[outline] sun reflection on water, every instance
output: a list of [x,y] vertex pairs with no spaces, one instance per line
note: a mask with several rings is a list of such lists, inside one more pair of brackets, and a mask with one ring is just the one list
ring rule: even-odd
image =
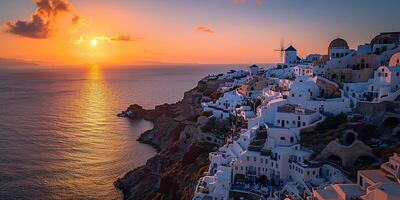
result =
[[103,78],[102,70],[101,69],[99,65],[93,65],[89,68],[89,72],[87,74],[87,78],[90,80],[98,80]]
[[[65,154],[66,159],[74,161],[67,164],[72,165],[68,167],[70,175],[66,181],[68,187],[77,188],[84,186],[86,189],[95,190],[100,186],[110,184],[110,180],[103,178],[109,175],[111,180],[114,175],[107,171],[116,161],[122,157],[121,152],[121,145],[125,142],[116,132],[121,131],[115,119],[115,115],[110,115],[110,110],[114,100],[104,78],[102,69],[96,65],[89,68],[86,74],[86,80],[83,84],[78,97],[72,103],[79,108],[79,112],[75,112],[73,117],[72,122],[77,124],[74,137],[71,137],[70,143],[72,150]],[[112,184],[108,187],[112,188]]]

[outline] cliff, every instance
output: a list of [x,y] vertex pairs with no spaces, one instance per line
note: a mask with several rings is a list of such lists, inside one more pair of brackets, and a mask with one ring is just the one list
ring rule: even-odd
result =
[[184,94],[184,98],[181,101],[174,104],[166,104],[158,106],[151,110],[146,110],[138,105],[131,105],[125,112],[130,113],[128,117],[137,118],[142,118],[153,121],[154,128],[143,133],[138,140],[143,143],[149,144],[156,148],[159,153],[155,156],[147,161],[145,165],[128,172],[124,177],[119,179],[115,182],[115,186],[123,191],[124,199],[191,199],[198,179],[208,167],[208,153],[217,147],[216,145],[202,141],[199,137],[201,130],[199,127],[201,123],[198,119],[202,112],[201,105],[201,101],[215,92],[221,82],[218,80],[208,80],[202,79],[197,86]]

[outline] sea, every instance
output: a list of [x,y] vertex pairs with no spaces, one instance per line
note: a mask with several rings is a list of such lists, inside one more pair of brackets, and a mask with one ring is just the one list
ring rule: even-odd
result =
[[125,67],[104,67],[95,65],[81,68],[57,67],[36,67],[0,68],[0,199],[122,199],[122,193],[113,186],[113,182],[131,170],[145,164],[146,160],[155,155],[155,150],[151,147],[136,141],[141,133],[152,128],[153,124],[148,121],[119,118],[115,115],[131,104],[136,103],[146,108],[153,108],[158,104],[178,102],[183,96],[184,92],[194,87],[201,78],[209,74],[214,74],[246,66],[236,65],[139,66]]

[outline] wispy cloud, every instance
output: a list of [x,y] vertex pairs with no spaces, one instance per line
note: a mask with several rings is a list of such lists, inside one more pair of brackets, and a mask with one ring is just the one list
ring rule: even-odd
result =
[[79,38],[79,39],[73,41],[74,44],[79,45],[85,42],[88,42],[92,40],[96,40],[100,42],[123,42],[136,41],[132,37],[128,35],[111,36],[99,35],[101,36],[85,35],[81,35]]
[[[242,4],[246,3],[253,2],[254,0],[229,0],[232,2],[236,4]],[[255,0],[255,2],[257,6],[258,5],[261,5],[263,2],[263,0]]]
[[110,40],[113,41],[133,41],[135,40],[128,35],[119,35],[121,36],[111,37],[110,36]]
[[213,30],[210,28],[206,26],[197,26],[195,30],[198,32],[205,33],[215,33],[214,30]]
[[9,33],[25,37],[42,39],[50,37],[52,32],[52,28],[58,15],[63,12],[70,13],[73,15],[72,20],[72,25],[78,25],[80,19],[77,15],[73,13],[74,9],[73,5],[67,0],[34,0],[36,5],[36,9],[29,20],[22,20],[12,21],[6,22],[6,27],[5,31]]

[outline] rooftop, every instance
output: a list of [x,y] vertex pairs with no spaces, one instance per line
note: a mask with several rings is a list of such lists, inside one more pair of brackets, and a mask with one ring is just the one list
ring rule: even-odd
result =
[[345,39],[339,38],[335,38],[337,39],[332,40],[329,46],[329,48],[343,48],[348,49],[349,47],[347,41],[343,40]]
[[284,50],[286,51],[298,51],[291,45],[286,49]]
[[377,169],[375,170],[359,170],[358,173],[369,179],[375,183],[387,183],[394,182],[393,177],[390,175],[382,171],[382,170]]
[[304,114],[307,115],[313,114],[317,112],[316,111],[307,109],[302,107],[303,106],[292,104],[286,104],[278,107],[278,112],[291,113],[299,113],[300,111],[304,111]]
[[324,199],[329,200],[335,200],[342,199],[342,198],[338,192],[347,194],[345,195],[354,196],[359,196],[363,194],[364,193],[361,189],[357,184],[334,184],[329,186],[328,186],[323,189],[317,190],[315,192]]

